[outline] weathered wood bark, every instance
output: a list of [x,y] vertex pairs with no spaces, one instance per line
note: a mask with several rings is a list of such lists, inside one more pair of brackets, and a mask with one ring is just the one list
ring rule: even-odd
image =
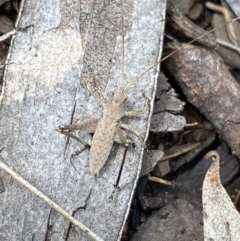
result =
[[239,85],[229,72],[227,68],[223,63],[220,57],[213,51],[203,48],[193,46],[189,46],[177,52],[165,61],[167,67],[175,77],[182,90],[192,104],[196,106],[215,127],[219,135],[228,145],[231,149],[233,154],[240,158],[240,141],[239,137],[240,127],[240,87]]
[[[114,186],[117,182],[119,172],[125,149],[119,145],[114,144],[110,157],[97,178],[90,177],[88,167],[89,151],[74,140],[70,141],[65,152],[65,137],[55,130],[61,124],[66,124],[80,114],[102,113],[96,102],[83,87],[89,77],[88,67],[92,68],[100,93],[110,92],[120,85],[121,55],[122,46],[121,41],[121,1],[103,1],[97,2],[61,1],[57,0],[37,2],[26,0],[16,26],[19,30],[12,41],[5,73],[3,90],[1,96],[0,145],[0,154],[5,163],[82,222],[104,240],[119,240],[125,223],[140,170],[143,151],[136,137],[131,136],[137,147],[128,148],[122,173],[118,183],[118,189]],[[40,200],[6,174],[0,171],[0,176],[5,189],[0,195],[0,240],[91,240],[88,237]],[[162,43],[162,36],[164,25],[165,5],[164,1],[129,0],[124,6],[125,26],[125,84],[135,77],[160,58],[159,47]],[[142,77],[139,82],[128,90],[128,109],[140,109],[144,103],[143,93],[152,101],[147,111],[141,117],[123,119],[125,123],[130,123],[140,131],[143,137],[147,137],[156,85],[157,69],[155,68]],[[90,142],[91,136],[85,135],[85,140]]]

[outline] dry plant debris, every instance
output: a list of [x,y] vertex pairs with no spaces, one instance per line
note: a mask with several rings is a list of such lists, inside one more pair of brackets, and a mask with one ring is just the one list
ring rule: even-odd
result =
[[[219,56],[211,50],[200,47],[187,46],[177,52],[167,60],[165,66],[170,70],[189,101],[195,105],[215,127],[220,137],[226,141],[236,155],[240,156],[239,143],[237,136],[239,123],[239,88],[238,86]],[[216,140],[215,134],[212,130],[209,132],[193,129],[201,126],[199,119],[195,122],[189,122],[186,125],[187,114],[183,116],[176,116],[175,113],[183,112],[184,104],[173,90],[169,85],[163,92],[159,91],[156,95],[156,101],[154,109],[154,116],[151,125],[151,131],[154,132],[155,138],[161,132],[169,133],[173,133],[174,141],[162,140],[155,150],[151,150],[153,155],[149,157],[145,155],[146,161],[152,162],[141,171],[146,175],[153,170],[156,163],[164,160],[169,167],[168,171],[158,173],[156,178],[150,176],[149,180],[159,181],[166,184],[174,184],[170,181],[162,180],[160,177],[168,174],[177,173],[180,168],[189,161],[190,162]],[[215,36],[211,34],[194,24],[169,3],[167,9],[169,20],[172,26],[195,40],[198,39],[200,44],[215,49],[216,52],[222,56],[224,62],[233,67],[239,67],[240,63],[238,42],[239,24],[232,22],[225,27],[214,29]],[[214,23],[219,25],[218,19],[222,17],[223,23],[232,19],[230,10],[224,6],[217,5],[207,2],[206,5],[209,9],[220,12],[223,16],[213,13],[212,26],[217,27]],[[213,195],[221,194],[226,196],[225,202],[229,202],[230,200],[223,191],[218,175],[215,169],[209,180],[205,179],[204,184],[206,188],[208,182],[214,186],[215,190]],[[192,149],[190,152],[191,157],[184,156],[183,160],[177,157],[186,152],[186,146],[180,144],[182,140],[190,140],[189,132],[194,134],[195,141],[189,143]],[[12,26],[8,19],[1,17],[7,24],[1,27],[5,32],[0,41],[4,40],[16,32],[10,32]],[[145,196],[139,198],[144,204],[144,209],[149,210],[148,204],[150,200],[154,201],[158,198]],[[197,14],[192,14],[193,18],[198,19],[203,6],[198,1]],[[166,49],[178,49],[181,44],[175,42],[174,44],[170,44]],[[224,220],[223,229],[229,231],[231,225],[229,221]],[[180,151],[175,149],[171,156],[166,153],[174,148],[170,147],[179,147]],[[211,235],[214,228],[207,224],[207,229]],[[208,201],[203,204],[208,207],[215,204],[213,204]],[[223,28],[226,33],[226,38],[222,39]],[[158,147],[165,141],[163,151]],[[177,205],[188,205],[180,200]],[[205,138],[207,141],[202,140],[208,133],[211,138]],[[210,217],[209,213],[205,211],[205,217]],[[213,156],[218,157],[216,152],[211,152]],[[203,193],[205,202],[208,196]],[[197,133],[201,132],[199,142]],[[156,144],[150,140],[150,146]],[[189,186],[185,179],[185,186]],[[218,189],[219,193],[215,193],[217,187]],[[18,9],[16,3],[14,9]],[[161,169],[159,162],[157,166]],[[8,27],[8,34],[5,27]],[[193,3],[190,7],[194,7]],[[155,169],[153,173],[157,173]],[[162,158],[164,152],[165,156]],[[172,159],[174,158],[176,163]]]
[[[239,105],[240,88],[238,83],[240,79],[239,71],[235,69],[240,67],[240,54],[239,41],[240,25],[230,8],[223,1],[207,2],[195,1],[177,1],[168,1],[167,10],[166,41],[162,69],[172,86],[177,90],[179,100],[188,101],[180,113],[180,117],[186,117],[186,124],[173,126],[166,121],[164,130],[157,125],[163,121],[162,113],[165,109],[161,105],[166,99],[170,100],[168,93],[157,94],[155,109],[157,114],[153,117],[151,126],[150,145],[154,146],[155,151],[162,151],[166,154],[158,161],[154,170],[151,174],[163,179],[174,181],[174,187],[166,187],[160,184],[148,183],[145,195],[157,197],[166,200],[164,210],[170,209],[170,202],[166,193],[171,194],[175,197],[180,197],[202,208],[202,183],[208,164],[201,159],[210,148],[218,150],[225,164],[221,168],[223,184],[231,186],[235,177],[239,181],[239,165],[240,151],[239,132],[240,114]],[[167,165],[171,168],[161,171],[156,168],[162,169],[160,164],[168,155],[168,151],[173,150],[173,157],[177,152],[177,147],[182,148],[186,143],[195,147],[188,153],[182,153],[181,157],[169,158]],[[154,232],[153,215],[142,226],[144,231],[134,235],[133,240],[143,240],[153,234],[149,233]],[[192,118],[188,111],[193,105],[201,113],[200,118],[196,115]],[[236,203],[239,196],[239,188],[234,192],[238,194],[235,199]],[[172,108],[167,106],[166,110],[170,112]],[[167,234],[165,240],[172,240]],[[184,16],[192,17],[194,22]],[[223,140],[228,146],[223,145]],[[188,11],[184,6],[188,5]],[[190,219],[188,225],[192,225]],[[199,225],[198,230],[202,230]],[[173,5],[177,4],[178,8]],[[192,38],[191,45],[189,43]]]
[[238,212],[234,206],[230,198],[221,183],[219,171],[220,159],[218,152],[214,151],[211,151],[206,154],[205,159],[211,159],[212,163],[207,172],[203,184],[202,196],[203,208],[204,232],[204,240],[207,241],[213,240],[218,241],[224,240],[233,241],[238,241],[240,236],[240,216]]
[[182,49],[166,60],[165,64],[166,64],[168,68],[173,74],[176,80],[181,87],[182,90],[192,104],[198,108],[215,127],[220,137],[226,141],[234,154],[240,157],[240,139],[237,137],[240,130],[240,86],[232,76],[226,66],[222,62],[221,58],[213,51],[202,47],[193,46],[189,46],[183,49]]

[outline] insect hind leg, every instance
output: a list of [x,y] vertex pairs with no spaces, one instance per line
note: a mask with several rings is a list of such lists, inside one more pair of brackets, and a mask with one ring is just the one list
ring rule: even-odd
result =
[[99,118],[97,118],[97,116],[92,117],[94,118],[89,118],[90,116],[87,117],[90,119],[79,123],[75,123],[70,125],[61,125],[57,131],[61,132],[60,133],[65,135],[76,140],[86,146],[90,146],[89,144],[80,138],[70,132],[70,131],[77,130],[83,130],[88,133],[94,133],[95,129],[96,129]]
[[122,128],[131,132],[138,137],[138,138],[141,143],[143,148],[144,147],[146,150],[146,146],[142,138],[141,139],[141,134],[133,127],[130,125],[126,125],[128,124],[121,123],[121,128]]
[[119,128],[116,133],[114,140],[116,142],[120,144],[125,144],[127,146],[132,143],[132,140],[131,139],[127,137],[127,133],[123,130]]
[[59,129],[56,131],[58,131],[62,134],[66,135],[66,136],[76,140],[77,141],[81,143],[85,146],[91,146],[89,144],[80,138],[70,132],[66,130],[63,130]]

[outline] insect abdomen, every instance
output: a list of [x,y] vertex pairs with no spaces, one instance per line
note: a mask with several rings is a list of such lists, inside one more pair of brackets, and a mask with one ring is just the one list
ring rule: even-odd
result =
[[96,129],[94,134],[90,151],[90,159],[89,163],[90,169],[91,174],[94,175],[98,174],[101,169],[107,160],[113,145],[116,131],[116,127],[117,123],[110,122],[102,119],[99,123]]

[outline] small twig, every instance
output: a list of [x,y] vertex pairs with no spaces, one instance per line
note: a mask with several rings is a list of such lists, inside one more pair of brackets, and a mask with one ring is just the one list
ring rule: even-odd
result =
[[169,154],[167,154],[165,153],[163,157],[158,161],[163,161],[175,158],[180,156],[200,146],[200,142],[196,142],[198,143],[188,144],[182,145],[177,148],[176,147],[174,151]]
[[79,228],[93,239],[93,240],[98,241],[104,241],[99,237],[93,232],[89,229],[83,224],[77,220],[71,215],[57,204],[50,199],[23,178],[18,174],[12,170],[6,165],[1,161],[0,162],[0,168],[9,174],[22,185],[28,189],[33,193],[62,215],[72,223]]
[[218,44],[231,49],[237,51],[240,55],[240,48],[228,42],[217,38],[216,40]]
[[14,29],[9,32],[1,36],[0,37],[0,42],[1,42],[7,39],[16,33],[16,30]]
[[145,69],[146,70],[132,80],[131,82],[127,84],[126,89],[130,88],[133,85],[142,77],[149,71],[168,58],[174,54],[178,51],[188,46],[194,42],[198,41],[201,38],[207,35],[212,32],[216,29],[222,26],[226,26],[225,25],[237,20],[240,19],[240,17],[237,17],[228,22],[224,24],[222,24],[218,26],[207,32],[206,30],[205,33],[194,39],[186,44],[184,44],[180,47],[176,49],[172,52],[166,56],[161,59],[161,60],[156,62]]
[[230,24],[226,25],[227,29],[228,35],[231,41],[236,45],[238,45],[237,40],[237,39],[234,28],[232,23],[232,19],[229,11],[220,5],[212,3],[213,2],[206,2],[205,5],[208,8],[214,11],[217,11],[222,13],[225,19],[225,22]]
[[173,187],[174,183],[173,181],[168,181],[161,178],[151,176],[150,174],[148,177],[148,180],[156,182],[167,185],[172,185]]

